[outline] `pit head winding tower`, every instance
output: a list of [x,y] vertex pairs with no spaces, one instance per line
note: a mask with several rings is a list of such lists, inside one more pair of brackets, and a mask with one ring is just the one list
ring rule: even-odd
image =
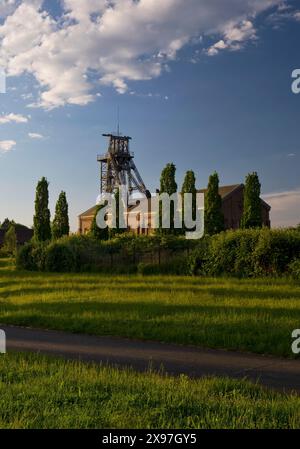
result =
[[149,199],[151,198],[151,194],[147,189],[137,168],[134,162],[134,154],[130,150],[130,145],[131,137],[109,134],[102,134],[109,139],[108,151],[104,155],[99,155],[97,159],[100,164],[100,193],[113,193],[121,186],[126,186],[129,195],[135,192],[139,192],[144,195]]

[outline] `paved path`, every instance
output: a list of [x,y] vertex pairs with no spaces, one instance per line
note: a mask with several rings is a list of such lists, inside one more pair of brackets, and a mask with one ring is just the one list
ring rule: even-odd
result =
[[39,330],[9,326],[0,326],[7,333],[7,351],[24,351],[61,356],[67,359],[108,363],[122,367],[132,367],[139,371],[147,370],[150,364],[154,370],[163,366],[166,372],[173,375],[186,374],[191,377],[196,378],[209,375],[226,376],[239,379],[244,378],[259,382],[264,385],[282,391],[295,391],[300,395],[300,360],[288,360],[272,357],[244,353],[205,349],[194,347],[126,339],[114,337],[101,337],[73,334],[56,331]]

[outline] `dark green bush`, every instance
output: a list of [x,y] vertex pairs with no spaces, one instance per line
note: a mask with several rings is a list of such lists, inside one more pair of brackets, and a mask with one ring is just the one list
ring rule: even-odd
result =
[[265,229],[260,232],[259,239],[253,254],[255,266],[255,273],[258,275],[279,275],[287,273],[289,264],[296,258],[300,258],[300,231],[290,229],[284,230],[271,230]]
[[253,276],[255,271],[253,256],[253,252],[258,240],[261,230],[248,230],[228,231],[211,237],[209,248],[209,258],[205,266],[205,272],[210,275],[216,276],[226,274],[226,275],[249,276]]
[[[75,236],[65,237],[59,240],[58,242],[68,247],[75,256],[76,271],[82,271],[82,267],[85,266],[96,267],[103,258],[102,243],[90,236]],[[89,271],[94,271],[92,270],[86,270]]]
[[37,267],[34,261],[32,254],[32,252],[34,245],[33,243],[26,243],[24,246],[19,249],[17,253],[16,264],[17,268],[32,271],[37,270]]
[[254,229],[250,230],[227,231],[211,237],[207,237],[202,240],[194,251],[189,259],[189,268],[190,274],[198,274],[214,276],[222,275],[243,277],[277,275],[283,275],[288,273],[289,269],[289,264],[296,258],[300,258],[300,235],[299,231],[293,230],[285,230]]
[[32,241],[26,244],[19,249],[17,253],[16,262],[17,268],[30,271],[43,271],[45,267],[45,262],[46,244],[44,244]]
[[76,255],[74,251],[67,245],[61,242],[50,243],[46,250],[45,265],[46,271],[51,272],[75,272],[77,267],[76,260]]
[[253,229],[247,229],[249,230],[237,231],[239,234],[239,242],[238,249],[234,263],[234,274],[241,277],[251,277],[255,276],[255,264],[253,256],[254,251],[256,246],[259,239],[261,230]]
[[296,280],[300,280],[300,259],[295,259],[290,263],[288,267],[288,271],[292,278],[293,278]]
[[11,253],[4,248],[2,248],[4,247],[0,248],[0,258],[7,258],[11,257]]
[[207,265],[209,261],[210,253],[210,237],[205,237],[200,240],[195,248],[190,255],[187,260],[187,268],[188,274],[193,275],[197,275],[206,274],[207,269]]

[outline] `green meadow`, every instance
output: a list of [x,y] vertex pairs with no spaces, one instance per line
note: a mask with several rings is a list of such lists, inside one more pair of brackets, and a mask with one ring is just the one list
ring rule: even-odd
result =
[[191,380],[184,376],[176,378],[150,372],[141,375],[130,370],[118,370],[111,367],[70,362],[38,356],[17,354],[0,355],[0,428],[44,429],[59,428],[134,428],[166,429],[257,428],[300,428],[300,397],[280,394],[265,390],[248,382],[225,379],[208,378],[199,380]]
[[300,327],[300,283],[286,279],[238,279],[164,276],[109,276],[101,274],[55,274],[24,272],[16,271],[12,262],[2,259],[0,263],[0,323],[15,325],[62,330],[72,332],[146,339],[216,348],[222,348],[291,357],[292,331]]

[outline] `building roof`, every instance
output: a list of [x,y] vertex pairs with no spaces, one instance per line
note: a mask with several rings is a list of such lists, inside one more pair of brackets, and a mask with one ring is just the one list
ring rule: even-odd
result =
[[[222,200],[233,193],[234,192],[239,189],[244,188],[244,184],[233,184],[235,185],[220,186],[219,189],[219,193],[222,199]],[[87,218],[94,217],[96,210],[96,206],[94,206],[78,216],[82,218],[86,217]],[[263,205],[269,210],[271,210],[271,206],[268,204],[262,199],[261,200]],[[204,195],[207,191],[207,188],[203,188],[203,189],[198,190],[198,193],[204,193]],[[138,206],[138,203],[137,205],[132,207],[130,210],[131,210]]]
[[[222,186],[219,189],[219,193],[223,201],[228,195],[229,197],[232,193],[241,188],[244,189],[244,184],[234,184],[236,185]],[[264,206],[270,211],[272,207],[261,198],[261,201]],[[207,191],[207,187],[206,189],[202,189],[197,192],[201,193],[204,193],[204,195]]]
[[94,217],[97,207],[97,205],[94,206],[90,208],[86,211],[79,215],[80,218],[89,217],[87,218]]
[[[97,207],[96,205],[79,215],[79,218],[89,218],[94,217],[94,216],[96,212]],[[134,209],[140,205],[140,200],[137,200],[136,204],[130,205],[128,208],[128,210],[129,212]]]
[[[236,185],[221,186],[219,189],[219,193],[222,199],[237,189],[243,187],[243,184],[234,184]],[[205,193],[207,192],[207,188],[203,188],[205,189],[201,189],[197,192],[201,193]]]

